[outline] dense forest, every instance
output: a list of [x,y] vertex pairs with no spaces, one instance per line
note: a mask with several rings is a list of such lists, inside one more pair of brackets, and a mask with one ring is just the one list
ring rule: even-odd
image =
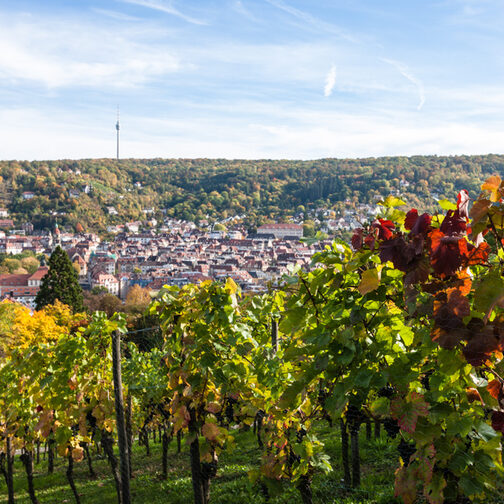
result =
[[87,231],[102,231],[109,225],[155,217],[159,222],[164,209],[164,215],[198,222],[205,219],[212,221],[236,215],[245,215],[244,223],[251,228],[270,219],[282,220],[292,214],[321,208],[339,211],[365,203],[374,202],[389,194],[399,194],[408,205],[428,210],[435,208],[437,199],[451,198],[462,188],[468,189],[472,198],[478,195],[480,181],[493,174],[504,174],[504,155],[478,156],[426,156],[353,159],[324,159],[309,161],[275,160],[177,159],[126,159],[118,161],[111,159],[41,161],[0,161],[0,207],[6,207],[17,225],[29,221],[38,229],[52,227],[56,219],[60,225],[75,228],[79,222]]

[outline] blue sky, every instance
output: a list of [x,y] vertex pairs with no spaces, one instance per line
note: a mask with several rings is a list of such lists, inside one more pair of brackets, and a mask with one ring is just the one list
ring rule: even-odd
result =
[[115,151],[115,126],[117,104],[121,111],[121,157],[299,158],[344,157],[427,154],[474,154],[504,152],[504,3],[496,0],[107,0],[99,1],[1,0],[0,13],[0,159],[42,159],[114,157]]

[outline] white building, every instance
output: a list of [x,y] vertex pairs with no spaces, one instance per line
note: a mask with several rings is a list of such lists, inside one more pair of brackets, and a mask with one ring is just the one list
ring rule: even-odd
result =
[[277,223],[275,224],[266,224],[258,228],[257,231],[258,234],[271,234],[275,236],[275,238],[280,239],[287,237],[287,236],[301,238],[303,235],[303,226],[291,223]]

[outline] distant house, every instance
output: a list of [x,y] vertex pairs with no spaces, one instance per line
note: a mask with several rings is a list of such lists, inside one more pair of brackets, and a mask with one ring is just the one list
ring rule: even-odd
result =
[[33,275],[29,274],[10,274],[0,275],[0,298],[7,297],[13,300],[21,303],[31,308],[35,308],[35,299],[40,287],[43,278],[48,272],[48,267],[40,267]]
[[9,219],[0,219],[0,228],[10,228],[14,227],[14,223],[13,220]]
[[0,218],[7,218],[9,214],[8,215],[8,210],[4,208],[0,208]]
[[110,206],[108,207],[107,208],[108,214],[111,215],[118,215],[118,213],[114,206]]
[[78,198],[80,195],[80,191],[75,189],[70,189],[69,192],[70,197],[74,198]]
[[23,199],[28,200],[32,199],[35,195],[35,193],[34,192],[26,191],[27,192],[23,192],[22,195]]
[[108,292],[117,296],[119,295],[119,282],[115,276],[110,274],[104,273],[99,273],[91,279],[91,287],[104,287]]
[[125,224],[127,230],[132,233],[136,233],[139,231],[141,223],[139,222],[130,222]]
[[277,223],[275,224],[266,224],[257,228],[257,234],[264,235],[273,235],[275,238],[280,239],[287,237],[294,237],[301,238],[303,235],[303,226],[291,223]]

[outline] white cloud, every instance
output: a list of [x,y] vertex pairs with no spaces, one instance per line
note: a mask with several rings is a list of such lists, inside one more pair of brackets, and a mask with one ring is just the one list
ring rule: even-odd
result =
[[331,68],[326,77],[325,85],[324,90],[324,95],[325,97],[329,97],[332,93],[336,83],[336,66],[333,64]]
[[30,18],[8,23],[0,16],[2,27],[0,34],[0,77],[5,81],[16,84],[23,81],[30,81],[50,88],[71,87],[111,87],[118,88],[133,87],[145,83],[158,76],[178,71],[182,67],[179,58],[168,48],[145,42],[130,28],[112,29],[70,20],[59,22],[52,20],[45,22],[34,21]]
[[182,19],[187,22],[198,25],[204,25],[208,24],[206,21],[200,20],[189,16],[183,13],[174,7],[171,2],[166,2],[150,0],[118,0],[122,2],[136,5],[155,10],[168,14],[173,15]]
[[[362,157],[392,155],[437,154],[476,154],[501,151],[503,124],[461,123],[455,119],[447,121],[413,118],[408,114],[396,113],[388,117],[380,112],[371,114],[339,113],[330,110],[314,111],[306,108],[286,109],[274,106],[267,115],[266,105],[264,118],[249,122],[242,117],[251,117],[254,103],[234,103],[242,112],[237,116],[218,116],[209,111],[193,110],[191,114],[180,113],[167,119],[122,114],[121,151],[123,157],[153,157],[269,158],[312,159],[326,157]],[[3,140],[2,155],[4,159],[40,159],[113,157],[115,152],[115,112],[111,106],[108,117],[65,113],[53,110],[46,112],[31,109],[15,110],[0,110],[0,136]]]
[[417,106],[417,110],[421,110],[425,102],[425,91],[424,87],[423,82],[411,73],[407,66],[400,62],[385,58],[380,59],[386,63],[393,66],[401,75],[416,86],[418,93],[419,98],[419,102]]

